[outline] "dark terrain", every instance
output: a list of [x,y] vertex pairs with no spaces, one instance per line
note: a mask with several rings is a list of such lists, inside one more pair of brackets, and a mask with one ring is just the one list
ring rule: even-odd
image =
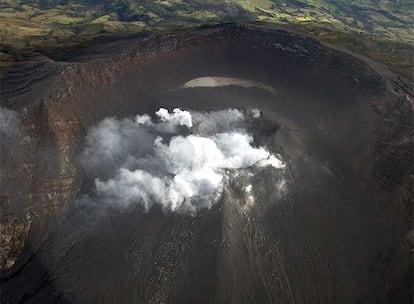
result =
[[[1,147],[1,226],[2,303],[411,303],[413,294],[412,269],[413,240],[412,221],[413,191],[412,94],[409,83],[381,67],[370,65],[341,51],[331,49],[308,37],[283,31],[247,26],[230,25],[194,31],[165,34],[146,34],[128,39],[105,42],[44,61],[22,63],[9,70],[2,80],[2,106],[17,111],[22,124],[17,140]],[[134,206],[121,210],[73,203],[81,194],[90,191],[79,163],[87,130],[106,116],[126,117],[141,113],[152,113],[161,107],[200,110],[259,108],[263,114],[262,126],[258,126],[259,140],[287,159],[289,193],[281,198],[273,194],[278,177],[270,167],[255,176],[253,184],[256,203],[248,212],[241,208],[244,203],[234,184],[227,185],[219,202],[211,210],[203,210],[195,216],[164,212],[154,207],[148,214]],[[236,87],[177,89],[189,80],[205,76],[225,76],[256,81],[275,88],[274,95],[259,88]]]

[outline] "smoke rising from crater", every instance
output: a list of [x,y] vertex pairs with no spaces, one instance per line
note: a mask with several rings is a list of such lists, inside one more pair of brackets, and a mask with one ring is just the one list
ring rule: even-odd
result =
[[17,134],[19,122],[18,117],[16,112],[8,109],[4,107],[0,107],[0,133],[2,140],[6,139],[7,138],[11,138]]
[[16,149],[20,149],[19,145],[24,137],[24,131],[22,127],[18,113],[5,107],[0,107],[0,154],[15,153]]
[[210,208],[221,197],[223,186],[223,178],[227,171],[245,168],[255,165],[271,165],[279,168],[283,167],[283,163],[275,161],[275,157],[264,147],[254,147],[253,137],[248,131],[248,121],[258,118],[257,111],[249,114],[233,109],[205,113],[184,111],[176,108],[171,112],[162,108],[155,113],[155,117],[146,114],[137,116],[133,119],[125,119],[107,118],[89,131],[83,161],[87,173],[95,177],[95,185],[98,196],[108,202],[123,205],[135,203],[140,204],[148,211],[154,203],[161,204],[166,210],[177,211],[196,211],[201,208]]

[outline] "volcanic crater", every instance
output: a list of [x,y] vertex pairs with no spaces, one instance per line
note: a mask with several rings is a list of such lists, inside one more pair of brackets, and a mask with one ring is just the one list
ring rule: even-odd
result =
[[[312,38],[283,30],[246,24],[228,25],[183,32],[143,34],[137,37],[101,42],[40,61],[24,63],[11,69],[3,78],[2,106],[14,111],[18,120],[18,135],[2,144],[1,202],[2,224],[1,230],[2,300],[8,303],[379,303],[405,301],[412,296],[409,243],[412,196],[410,177],[412,173],[412,94],[402,80],[365,60],[326,46]],[[152,115],[161,108],[206,113],[235,109],[250,119],[248,131],[253,136],[252,148],[264,147],[284,164],[283,170],[268,166],[253,170],[250,176],[245,167],[225,178],[218,202],[190,213],[167,210],[157,203],[145,211],[139,203],[121,207],[100,202],[94,183],[96,175],[85,170],[82,160],[89,131],[107,117],[122,120],[145,114]],[[249,176],[247,184],[240,176]]]

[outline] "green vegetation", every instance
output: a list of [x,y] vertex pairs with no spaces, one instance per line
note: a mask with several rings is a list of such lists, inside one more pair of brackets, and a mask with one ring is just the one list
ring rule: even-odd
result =
[[293,26],[297,30],[315,35],[328,42],[336,43],[390,65],[406,76],[411,78],[413,62],[412,49],[414,41],[414,0],[232,0],[113,0],[0,0],[0,35],[2,42],[2,66],[8,65],[14,60],[9,57],[28,50],[54,48],[75,46],[80,43],[89,41],[99,36],[120,36],[150,30],[167,30],[217,24],[224,22],[264,21],[276,24]]

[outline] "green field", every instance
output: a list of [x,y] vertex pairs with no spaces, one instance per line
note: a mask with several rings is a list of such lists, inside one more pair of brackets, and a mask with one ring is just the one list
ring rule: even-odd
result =
[[262,21],[291,26],[300,31],[318,36],[321,40],[336,44],[369,56],[378,61],[388,64],[408,78],[412,78],[414,31],[414,0],[337,0],[243,0],[239,1],[227,0],[174,0],[170,1],[128,0],[35,0],[31,1],[21,0],[1,0],[0,5],[0,35],[2,42],[2,67],[10,65],[23,53],[27,51],[76,46],[77,44],[89,41],[99,36],[119,36],[151,30],[163,31],[180,28],[188,28],[230,22]]

